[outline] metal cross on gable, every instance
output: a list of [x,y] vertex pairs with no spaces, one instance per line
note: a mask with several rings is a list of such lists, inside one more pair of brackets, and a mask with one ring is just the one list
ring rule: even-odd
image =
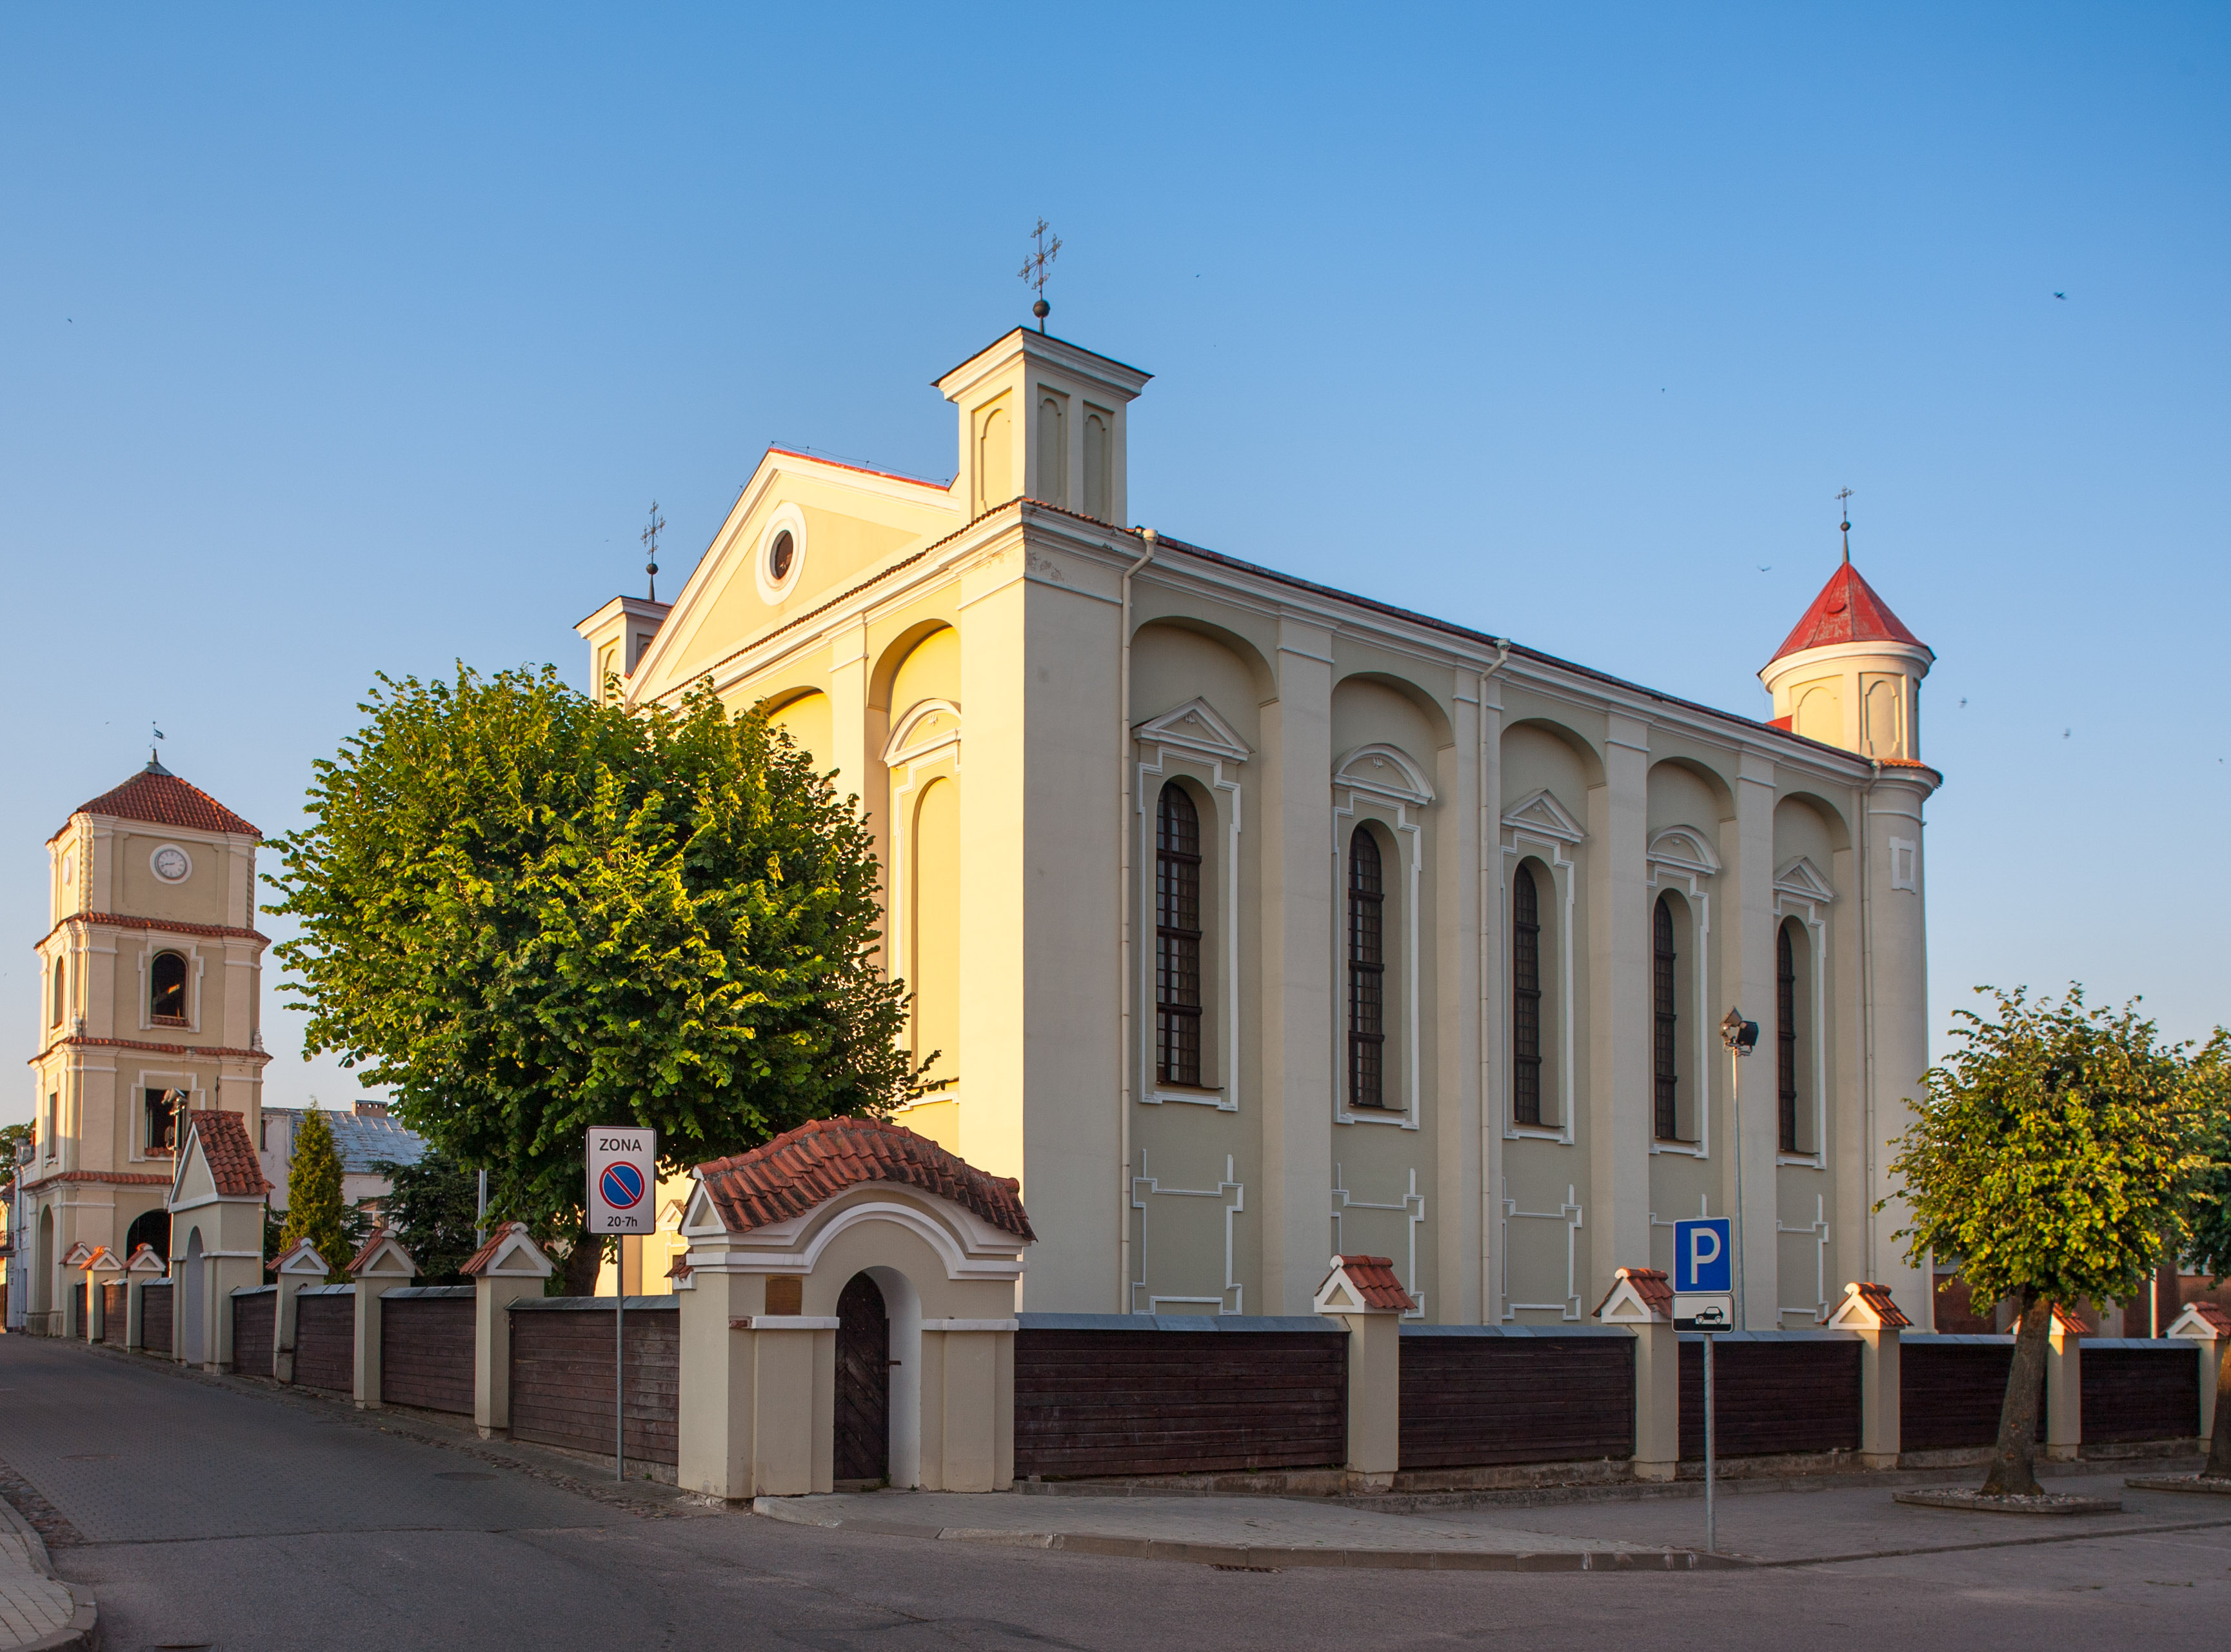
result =
[[1018,275],[1026,285],[1036,287],[1038,295],[1032,306],[1032,312],[1038,321],[1042,334],[1045,330],[1045,321],[1051,308],[1043,295],[1051,268],[1063,245],[1057,236],[1049,242],[1050,225],[1040,217],[1036,223],[1033,234],[1036,250],[1025,259]]

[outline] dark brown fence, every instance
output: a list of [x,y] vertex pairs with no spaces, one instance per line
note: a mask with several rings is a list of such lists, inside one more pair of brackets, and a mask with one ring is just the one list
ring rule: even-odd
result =
[[297,1295],[294,1382],[299,1385],[352,1393],[354,1390],[354,1288],[348,1285],[304,1287]]
[[1187,1318],[1113,1315],[1023,1315],[1015,1349],[1015,1465],[1017,1475],[1080,1476],[1196,1473],[1340,1465],[1346,1457],[1346,1334],[1318,1318]]
[[[1728,1456],[1857,1449],[1861,1441],[1861,1344],[1852,1333],[1801,1331],[1723,1334],[1715,1339],[1715,1454]],[[1703,1337],[1682,1335],[1679,1353],[1680,1453],[1683,1459],[1701,1459],[1704,1454]]]
[[[608,1455],[613,1452],[615,1431],[615,1337],[613,1298],[538,1298],[511,1304],[510,1433],[516,1439]],[[678,1460],[678,1303],[669,1296],[627,1299],[625,1318],[625,1445],[630,1460],[674,1466]]]
[[475,1290],[471,1286],[398,1288],[387,1292],[381,1299],[381,1396],[383,1403],[469,1415],[474,1410],[475,1351]]
[[[2014,1340],[2011,1336],[1911,1334],[1900,1338],[1900,1448],[1907,1452],[1994,1445],[2006,1392]],[[2040,1396],[2037,1438],[2045,1438],[2045,1408]]]
[[81,1279],[69,1288],[74,1305],[74,1335],[83,1338],[88,1328],[88,1305],[87,1284]]
[[2088,1338],[2080,1341],[2081,1436],[2086,1444],[2186,1439],[2197,1435],[2199,1427],[2199,1370],[2193,1344],[2179,1340]]
[[237,1289],[232,1294],[232,1364],[236,1374],[269,1378],[273,1375],[276,1300],[275,1286]]
[[1629,1457],[1633,1454],[1634,1338],[1616,1329],[1405,1325],[1400,1335],[1400,1464],[1403,1470]]
[[151,1282],[142,1287],[142,1329],[140,1346],[148,1352],[167,1357],[172,1353],[172,1285],[167,1280]]
[[103,1297],[102,1342],[120,1347],[126,1344],[128,1327],[126,1323],[128,1286],[122,1284],[106,1284],[102,1286]]

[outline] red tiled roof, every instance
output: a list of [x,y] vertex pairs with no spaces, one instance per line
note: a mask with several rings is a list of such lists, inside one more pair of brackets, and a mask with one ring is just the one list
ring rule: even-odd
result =
[[74,1183],[119,1186],[170,1186],[173,1177],[167,1175],[86,1170],[74,1170],[56,1173],[24,1184],[25,1192],[33,1192],[53,1183]]
[[228,1197],[250,1197],[268,1193],[272,1187],[262,1172],[259,1157],[248,1137],[242,1115],[222,1111],[197,1111],[189,1114],[191,1133],[200,1141],[203,1156],[210,1168],[218,1195]]
[[35,947],[69,923],[87,923],[141,930],[223,938],[240,938],[267,945],[269,939],[255,930],[233,926],[211,925],[164,919],[88,911],[71,914],[61,919]]
[[259,837],[258,828],[204,792],[151,761],[149,766],[120,785],[81,806],[72,813],[90,813],[193,830]]
[[[1615,1272],[1615,1278],[1630,1283],[1653,1316],[1672,1319],[1674,1303],[1674,1293],[1668,1277],[1661,1269],[1621,1267]],[[1600,1302],[1596,1312],[1600,1313],[1604,1305]],[[1611,1299],[1607,1292],[1605,1303]]]
[[126,1264],[127,1270],[134,1269],[143,1258],[154,1262],[159,1267],[163,1264],[163,1259],[152,1245],[143,1241],[133,1253]]
[[1876,1314],[1883,1326],[1893,1328],[1909,1328],[1913,1323],[1895,1303],[1888,1287],[1875,1282],[1861,1282],[1857,1285],[1856,1292]]
[[747,1153],[697,1166],[699,1176],[728,1232],[747,1231],[799,1217],[857,1184],[881,1181],[909,1185],[954,1202],[1003,1231],[1030,1241],[1036,1238],[1019,1201],[1019,1182],[980,1171],[925,1137],[896,1125],[872,1119],[840,1118],[810,1122]]
[[1811,648],[1850,642],[1887,641],[1926,649],[1924,645],[1905,627],[1848,561],[1840,566],[1773,658],[1774,661]]
[[[364,1268],[379,1248],[395,1237],[391,1229],[384,1225],[375,1228],[361,1248],[344,1270],[353,1275]],[[402,1249],[400,1241],[396,1241],[398,1249]],[[408,1253],[405,1249],[403,1254],[407,1257]]]
[[136,1040],[73,1035],[55,1040],[36,1056],[27,1058],[26,1065],[36,1064],[56,1049],[70,1046],[126,1049],[175,1055],[265,1062],[274,1058],[266,1051],[215,1046],[189,1046]]
[[2199,1299],[2185,1305],[2209,1325],[2219,1336],[2231,1336],[2231,1312],[2215,1302]]
[[1368,1307],[1409,1312],[1417,1305],[1394,1273],[1390,1258],[1346,1254],[1332,1257],[1332,1272],[1345,1272],[1346,1278]]
[[462,1266],[460,1272],[466,1275],[476,1277],[493,1263],[498,1252],[514,1233],[524,1235],[528,1234],[527,1224],[518,1221],[511,1221],[499,1225],[491,1230],[488,1239]]

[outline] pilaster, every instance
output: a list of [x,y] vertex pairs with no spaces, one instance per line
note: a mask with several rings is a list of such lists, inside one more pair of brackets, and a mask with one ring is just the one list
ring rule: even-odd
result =
[[1484,1273],[1481,1162],[1471,1145],[1484,1139],[1484,1065],[1473,1057],[1484,1044],[1480,929],[1484,820],[1472,803],[1480,794],[1478,677],[1464,672],[1452,708],[1452,743],[1443,750],[1436,785],[1445,803],[1431,814],[1442,920],[1432,925],[1439,988],[1435,1107],[1435,1169],[1439,1292],[1435,1317],[1447,1322],[1479,1323]]
[[[1736,1062],[1742,1090],[1742,1129],[1727,1134],[1742,1158],[1742,1239],[1746,1299],[1738,1323],[1747,1329],[1778,1329],[1778,1189],[1779,1107],[1775,1037],[1777,975],[1773,911],[1775,783],[1773,762],[1761,753],[1742,753],[1735,791],[1736,819],[1723,826],[1722,986],[1726,1004],[1716,1007],[1715,1020],[1733,1005],[1762,1029],[1755,1053]],[[1732,1154],[1722,1194],[1727,1208],[1735,1209],[1736,1176]],[[1730,1062],[1723,1047],[1715,1047],[1717,1063],[1724,1072]]]
[[1588,794],[1588,828],[1593,842],[1588,858],[1589,1024],[1588,1145],[1593,1184],[1590,1293],[1608,1290],[1620,1256],[1646,1257],[1651,1254],[1649,1169],[1652,1126],[1649,1027],[1650,960],[1646,866],[1648,727],[1642,720],[1613,712],[1609,717],[1602,783]]

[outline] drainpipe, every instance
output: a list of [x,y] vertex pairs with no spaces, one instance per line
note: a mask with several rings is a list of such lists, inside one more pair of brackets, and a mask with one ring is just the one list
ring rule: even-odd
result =
[[1128,1228],[1131,1085],[1128,1059],[1133,1040],[1132,1014],[1133,969],[1131,957],[1131,854],[1133,760],[1129,716],[1132,643],[1132,578],[1153,559],[1159,541],[1155,529],[1136,530],[1145,549],[1120,577],[1121,618],[1118,709],[1119,821],[1119,1041],[1117,1053],[1119,1109],[1118,1224],[1118,1312],[1128,1312],[1128,1285],[1131,1271]]
[[[1483,994],[1491,978],[1490,936],[1497,928],[1491,920],[1491,909],[1499,910],[1500,798],[1486,792],[1485,688],[1507,663],[1514,645],[1506,638],[1498,641],[1496,659],[1482,671],[1479,715],[1481,729],[1479,821],[1481,867],[1478,915],[1478,979]],[[1492,1034],[1494,1005],[1487,1005],[1480,1023],[1482,1208],[1480,1324],[1496,1324],[1497,1312],[1494,1239],[1497,1177],[1495,1160],[1500,1135],[1487,1118],[1494,1092],[1494,1070],[1499,1046]]]

